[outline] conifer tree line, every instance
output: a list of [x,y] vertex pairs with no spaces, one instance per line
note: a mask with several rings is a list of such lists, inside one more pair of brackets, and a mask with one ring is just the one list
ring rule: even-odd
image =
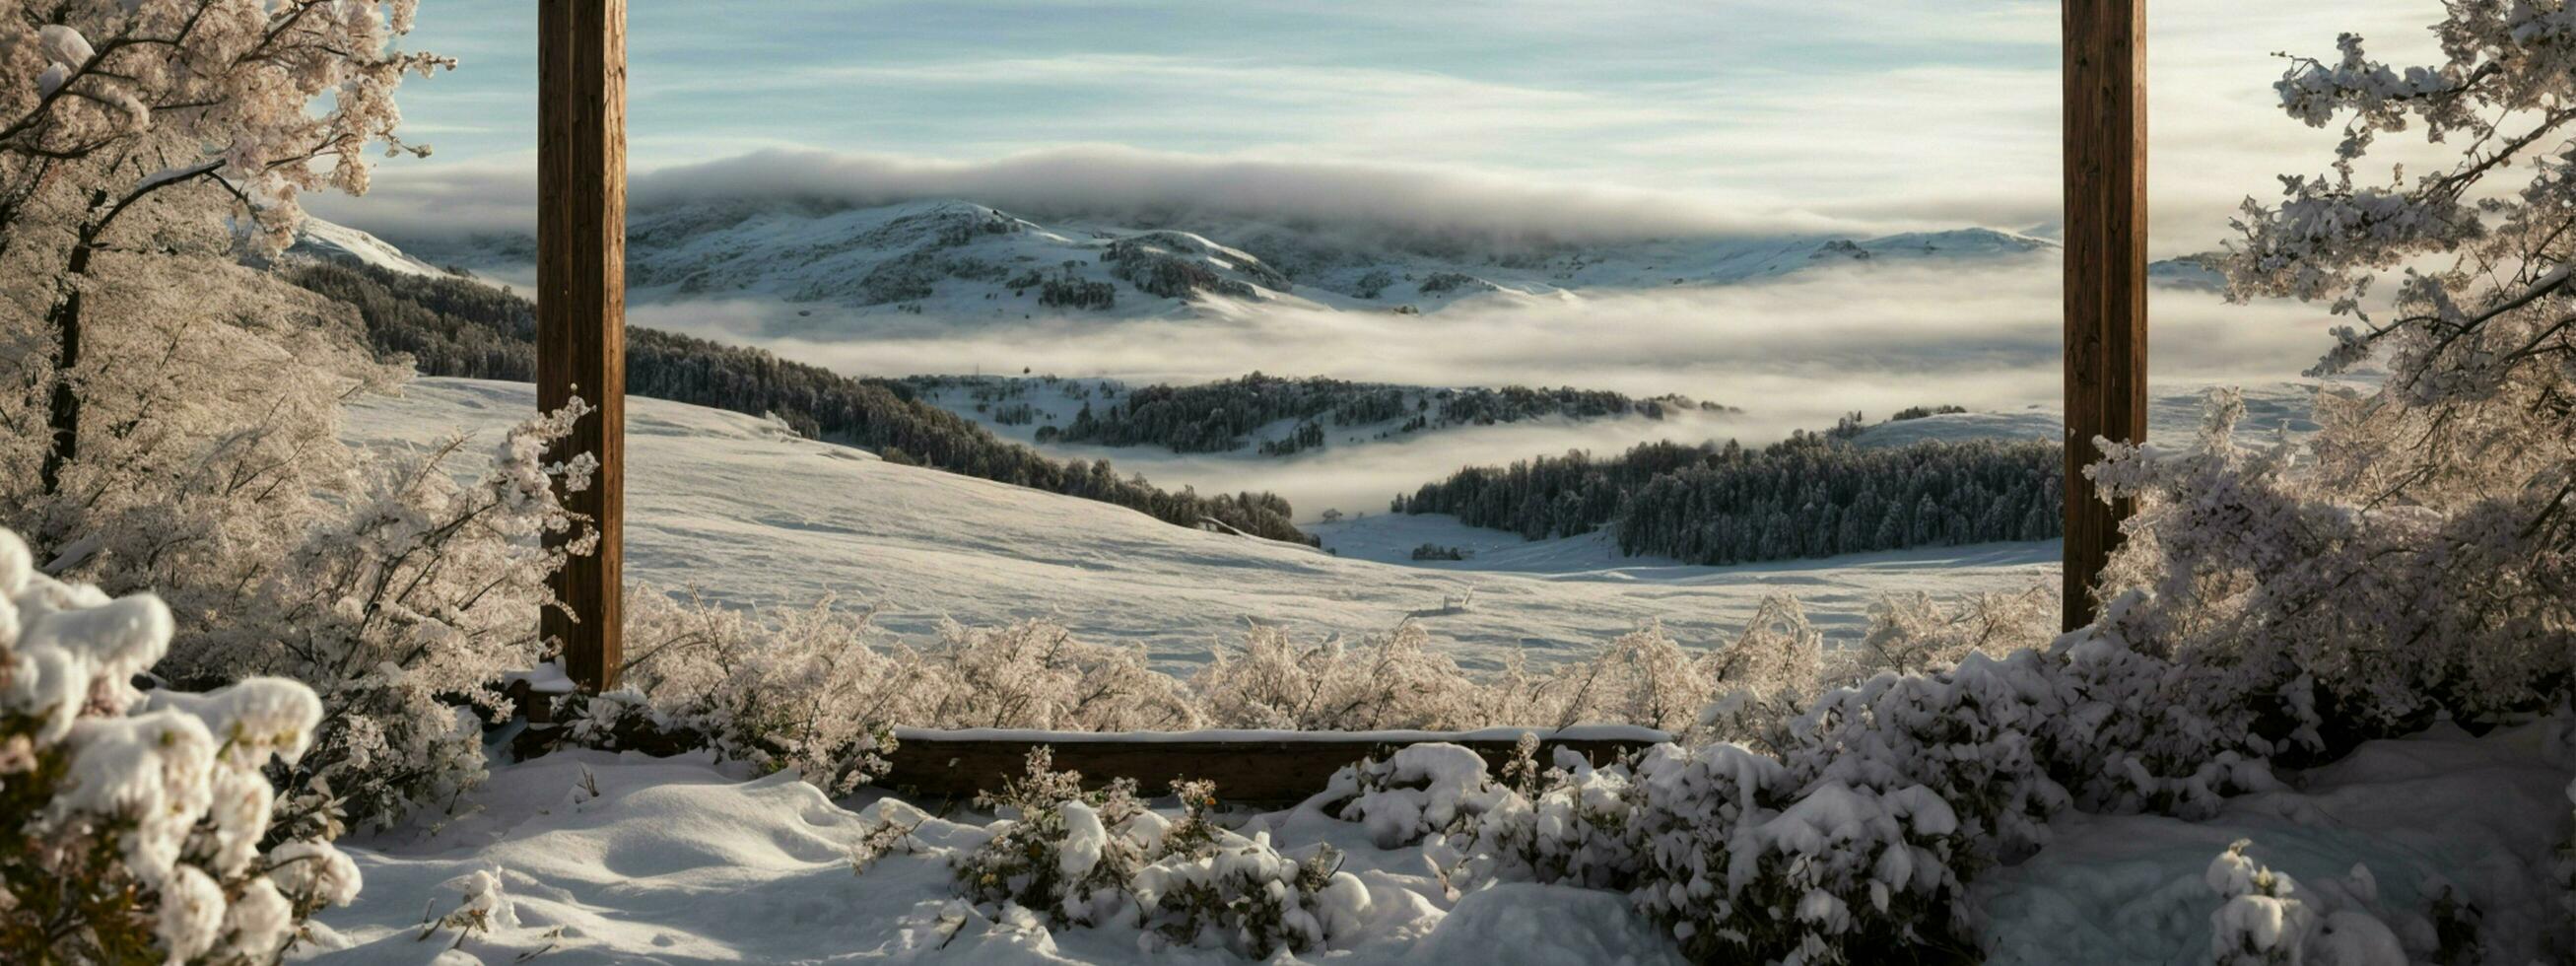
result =
[[[887,459],[1124,506],[1179,525],[1199,526],[1208,519],[1247,534],[1271,539],[1313,542],[1292,524],[1292,508],[1283,498],[1268,492],[1202,496],[1187,488],[1175,493],[1154,487],[1141,476],[1121,477],[1107,460],[1058,462],[1025,446],[1001,440],[970,420],[924,402],[898,381],[847,377],[818,367],[783,360],[765,351],[630,325],[626,342],[629,393],[755,415],[776,414],[801,435],[873,449]],[[516,294],[462,278],[425,278],[340,262],[315,262],[294,267],[287,275],[296,285],[356,307],[369,344],[381,355],[410,354],[422,375],[531,381],[535,374],[534,304]]]
[[1468,524],[1515,531],[1532,540],[1588,533],[1607,526],[1623,554],[1664,556],[1696,564],[1725,564],[1916,547],[2055,538],[2061,533],[2062,449],[2053,441],[1927,441],[1900,447],[1862,447],[1835,433],[1801,433],[1773,445],[1646,443],[1607,460],[1579,450],[1498,467],[1472,467],[1392,501],[1396,513],[1452,513]]
[[1460,425],[1489,425],[1555,416],[1585,420],[1634,414],[1659,419],[1679,410],[1726,411],[1727,407],[1669,396],[1640,400],[1615,392],[1569,388],[1500,387],[1424,388],[1316,377],[1291,378],[1255,373],[1235,379],[1181,386],[1158,384],[1131,389],[1123,397],[1099,406],[1086,405],[1070,422],[1042,440],[1117,446],[1154,445],[1183,453],[1232,451],[1248,446],[1251,435],[1274,423],[1294,419],[1298,424],[1285,435],[1259,443],[1263,455],[1286,455],[1327,445],[1329,428],[1397,424],[1376,433],[1380,437]]

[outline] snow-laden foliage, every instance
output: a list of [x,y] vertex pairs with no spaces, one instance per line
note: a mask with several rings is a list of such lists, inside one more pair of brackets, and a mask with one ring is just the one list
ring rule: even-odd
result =
[[[400,139],[393,93],[408,73],[426,74],[453,63],[433,54],[395,50],[395,39],[410,30],[415,0],[69,0],[50,4],[0,3],[0,278],[0,322],[24,343],[27,390],[39,397],[43,446],[37,471],[47,496],[83,487],[72,466],[114,423],[83,411],[100,351],[89,330],[131,320],[94,302],[97,288],[146,263],[174,256],[281,251],[302,218],[297,196],[312,189],[364,194],[371,176],[371,149],[427,154]],[[43,550],[61,534],[42,529],[27,534]]]
[[1198,726],[1202,717],[1180,681],[1148,668],[1142,646],[1118,647],[1077,641],[1066,627],[1046,621],[1025,621],[1001,627],[971,628],[951,623],[943,627],[941,640],[923,655],[930,689],[940,697],[917,719],[932,727],[1004,727],[1097,731],[1184,730]]
[[1980,593],[1967,596],[1946,609],[1925,593],[1892,596],[1871,607],[1867,629],[1858,645],[1827,654],[1828,679],[1836,683],[1854,683],[1879,670],[1919,672],[1956,665],[1971,654],[2002,655],[2019,646],[2051,637],[2060,617],[2054,586],[2035,586],[2018,593]]
[[1410,621],[1350,648],[1336,638],[1308,646],[1276,627],[1259,626],[1186,681],[1150,668],[1141,649],[1081,642],[1060,624],[1037,619],[989,628],[947,624],[937,641],[918,647],[875,630],[868,611],[843,609],[832,603],[762,615],[639,587],[629,590],[625,684],[607,695],[563,695],[554,708],[571,742],[591,747],[664,751],[700,748],[768,770],[791,768],[837,794],[885,775],[897,728],[1165,731],[1204,727],[1309,730],[1468,730],[1501,724],[1557,728],[1586,723],[1638,724],[1673,732],[1755,738],[1756,725],[1773,724],[1817,689],[1822,639],[1789,597],[1767,599],[1750,627],[1732,643],[1695,652],[1652,625],[1605,643],[1593,656],[1536,673],[1514,660],[1499,674],[1471,676],[1440,651],[1424,626]]
[[1369,905],[1368,891],[1355,877],[1338,871],[1339,857],[1325,846],[1304,857],[1284,855],[1272,848],[1266,831],[1248,838],[1218,826],[1210,815],[1217,803],[1211,783],[1176,781],[1172,790],[1182,809],[1177,819],[1147,809],[1131,780],[1118,780],[1098,791],[1083,791],[1079,772],[1053,772],[1049,749],[1032,750],[1025,775],[977,798],[977,805],[1004,816],[987,843],[954,859],[961,893],[976,904],[1004,908],[988,918],[1006,919],[1008,906],[1036,910],[1057,925],[1136,927],[1178,945],[1226,949],[1260,959],[1280,950],[1317,951],[1355,931]]
[[[1209,726],[1308,730],[1463,729],[1502,725],[1564,727],[1582,723],[1636,724],[1676,733],[1712,726],[1732,736],[1795,704],[1816,689],[1823,641],[1791,597],[1766,597],[1742,634],[1732,643],[1693,651],[1653,623],[1606,643],[1590,657],[1534,672],[1515,654],[1497,675],[1471,676],[1434,648],[1427,627],[1410,621],[1350,648],[1336,639],[1308,647],[1277,627],[1255,626],[1239,649],[1224,651],[1189,681]],[[1704,712],[1723,697],[1728,713],[1712,718]]]
[[586,479],[587,464],[550,464],[543,452],[578,412],[547,416],[503,440],[487,474],[461,483],[455,444],[419,455],[355,452],[338,441],[340,400],[398,386],[406,367],[380,364],[357,340],[350,311],[234,264],[240,254],[273,254],[291,239],[303,190],[365,191],[373,148],[405,151],[391,94],[404,76],[445,66],[444,58],[394,49],[413,16],[410,1],[78,0],[48,5],[0,3],[0,385],[0,522],[26,535],[44,572],[122,593],[155,590],[175,621],[170,654],[155,673],[191,687],[271,674],[309,683],[325,705],[308,754],[280,773],[294,784],[280,816],[300,827],[329,828],[342,812],[369,822],[390,821],[417,804],[447,802],[483,772],[478,728],[467,708],[497,706],[500,674],[537,660],[533,626],[556,555],[536,548],[540,534],[578,535],[549,490]]
[[1335,639],[1312,646],[1300,645],[1283,629],[1265,625],[1252,626],[1239,650],[1223,651],[1190,682],[1208,706],[1207,723],[1213,727],[1359,731],[1405,728],[1452,729],[1472,726],[1474,682],[1446,655],[1434,650],[1426,627],[1407,621],[1388,634],[1373,636],[1354,649]]
[[0,830],[0,958],[13,962],[272,961],[316,908],[353,899],[360,879],[351,861],[319,836],[268,838],[275,793],[262,771],[273,759],[292,762],[307,752],[324,709],[310,690],[290,680],[254,677],[206,693],[136,692],[130,681],[160,658],[170,642],[174,622],[168,608],[148,593],[113,599],[92,585],[62,583],[35,571],[27,546],[14,534],[0,529]]
[[1464,829],[1503,801],[1507,791],[1488,780],[1485,760],[1472,749],[1449,743],[1425,743],[1403,747],[1382,760],[1371,758],[1336,771],[1326,788],[1300,807],[1319,809],[1342,820],[1363,823],[1377,847],[1390,848],[1421,840],[1427,834]]
[[[2395,933],[2377,917],[2362,908],[2322,909],[2312,904],[2297,882],[2287,875],[2268,868],[2245,853],[2250,841],[2238,840],[2212,862],[2203,878],[2221,902],[2210,917],[2212,962],[2218,966],[2290,966],[2303,963],[2330,966],[2406,966],[2411,961]],[[2375,898],[2375,885],[2364,868],[2356,867],[2356,884],[2364,900]],[[2467,961],[2455,956],[2443,956],[2443,962]]]
[[1544,773],[1536,773],[1535,741],[1525,741],[1502,782],[1492,780],[1478,755],[1454,745],[1413,745],[1382,761],[1367,761],[1335,775],[1332,789],[1301,806],[1367,825],[1374,844],[1387,849],[1429,836],[1428,850],[1455,888],[1472,891],[1499,882],[1534,879],[1626,891],[1638,909],[1666,926],[1688,954],[1701,961],[1847,962],[1936,942],[1953,942],[1961,880],[1955,870],[1966,836],[1955,813],[1935,790],[1897,779],[1875,785],[1804,775],[1771,756],[1737,744],[1657,745],[1632,759],[1596,769],[1570,753]]
[[782,615],[773,627],[736,610],[679,600],[645,586],[629,592],[626,614],[629,655],[621,689],[593,697],[575,695],[562,699],[572,739],[588,746],[612,748],[691,743],[768,770],[796,767],[811,782],[840,795],[887,772],[884,754],[893,748],[892,725],[923,711],[919,701],[931,673],[918,656],[897,648],[881,652],[866,639],[865,614],[844,614],[828,602]]
[[[538,547],[540,534],[577,531],[550,488],[586,482],[589,462],[551,463],[544,450],[579,413],[541,417],[494,441],[481,466],[460,437],[417,453],[353,450],[338,439],[341,400],[348,394],[397,390],[402,376],[347,340],[345,310],[221,260],[113,254],[101,257],[120,271],[89,289],[91,355],[79,383],[86,442],[47,488],[46,392],[0,393],[0,417],[16,431],[0,437],[0,522],[34,535],[43,571],[123,593],[152,589],[169,606],[175,625],[172,647],[155,673],[190,687],[210,687],[251,675],[285,676],[308,683],[326,703],[312,750],[295,765],[287,817],[327,822],[335,810],[367,822],[391,821],[416,804],[446,803],[483,773],[479,726],[460,706],[498,707],[498,678],[539,658],[534,629],[556,555]],[[39,338],[39,331],[9,328],[8,338]],[[0,356],[23,363],[42,355]]]
[[[2259,707],[2223,709],[2180,687],[2170,697],[2197,702],[2214,721],[2231,713],[2300,718],[2331,725],[2300,743],[2401,729],[2446,710],[2460,717],[2539,707],[2565,692],[2576,664],[2576,323],[2576,176],[2568,103],[2576,91],[2576,53],[2565,3],[2452,0],[2433,23],[2441,60],[2414,66],[2375,59],[2363,37],[2344,35],[2332,57],[2295,59],[2278,87],[2286,113],[2311,127],[2340,123],[2344,136],[2324,173],[2284,178],[2277,201],[2247,200],[2226,270],[2233,297],[2287,296],[2324,303],[2349,319],[2315,373],[2363,373],[2361,380],[2330,384],[2316,403],[2320,431],[2308,444],[2244,452],[2225,438],[2242,409],[2222,395],[2200,440],[2185,446],[2111,446],[2097,477],[2111,494],[2140,497],[2141,512],[2102,590],[2106,600],[2134,593],[2113,628],[2142,651],[2171,657],[2197,675],[2242,680],[2207,690],[2222,699],[2272,683],[2305,682]],[[2368,163],[2384,139],[2411,134],[2448,149],[2452,160],[2375,179]]]
[[952,624],[925,650],[882,637],[868,622],[872,612],[843,610],[830,601],[765,617],[639,587],[630,591],[627,618],[628,657],[622,689],[602,695],[568,695],[557,701],[571,741],[595,748],[702,749],[767,770],[793,768],[820,787],[842,794],[885,774],[898,726],[937,728],[1016,728],[1089,731],[1186,730],[1202,721],[1201,706],[1182,681],[1148,668],[1140,649],[1078,642],[1062,625],[1037,620],[984,629]]

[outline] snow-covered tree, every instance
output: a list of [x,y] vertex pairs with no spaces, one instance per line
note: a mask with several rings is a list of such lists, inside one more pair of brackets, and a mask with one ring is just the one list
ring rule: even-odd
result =
[[[2421,66],[2381,62],[2359,36],[2344,35],[2333,57],[2296,59],[2278,86],[2287,113],[2310,126],[2341,124],[2344,136],[2323,174],[2284,177],[2277,201],[2247,201],[2227,268],[2233,297],[2286,296],[2323,303],[2349,320],[2313,374],[2358,376],[2329,384],[2316,403],[2320,432],[2306,445],[2243,450],[2232,439],[2242,405],[2221,394],[2198,441],[2140,451],[2117,446],[2097,476],[2112,494],[2145,497],[2102,593],[2127,597],[2103,631],[2151,653],[2173,656],[2204,678],[2173,695],[2243,719],[2273,713],[2351,735],[2401,726],[2442,710],[2465,716],[2534,707],[2565,693],[2576,665],[2576,129],[2576,14],[2563,3],[2454,0],[2433,25],[2442,57]],[[2383,143],[2411,133],[2450,153],[2450,161],[2376,179],[2365,166]],[[2314,744],[2315,730],[2283,735],[2272,739]]]
[[445,66],[443,58],[394,50],[414,4],[345,0],[73,0],[43,5],[0,1],[0,368],[11,391],[0,393],[0,521],[29,535],[42,570],[121,592],[154,589],[174,617],[173,643],[157,674],[194,687],[271,674],[308,682],[325,706],[307,754],[280,775],[294,783],[282,818],[329,827],[338,812],[388,822],[417,804],[446,802],[481,775],[480,727],[462,708],[499,706],[498,678],[540,657],[534,626],[555,555],[538,547],[538,534],[575,527],[552,490],[586,480],[589,463],[548,464],[543,450],[579,413],[553,413],[498,441],[485,470],[458,439],[415,453],[358,453],[339,442],[340,403],[349,395],[397,388],[409,367],[378,363],[352,310],[235,263],[242,254],[274,254],[291,236],[304,190],[364,191],[373,147],[405,151],[391,94],[404,75]]
[[12,0],[0,4],[0,273],[10,280],[0,311],[26,313],[51,345],[39,375],[49,441],[39,468],[46,491],[55,491],[98,420],[84,416],[91,289],[110,271],[101,254],[227,244],[238,230],[256,250],[282,250],[300,220],[299,192],[326,189],[362,194],[369,184],[369,150],[427,152],[400,139],[393,93],[405,75],[454,65],[448,58],[393,50],[394,39],[410,30],[416,0],[77,0],[44,4]]

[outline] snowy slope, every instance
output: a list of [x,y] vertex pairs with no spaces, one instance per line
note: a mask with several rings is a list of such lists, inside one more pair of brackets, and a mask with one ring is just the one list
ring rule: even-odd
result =
[[[1380,632],[1414,616],[1469,666],[1491,667],[1508,648],[1527,647],[1539,663],[1582,654],[1645,620],[1662,620],[1688,645],[1729,640],[1765,593],[1794,592],[1829,634],[1857,636],[1872,602],[1893,591],[2016,590],[2055,578],[2054,545],[2001,545],[1721,568],[1613,556],[1605,545],[1560,544],[1521,569],[1427,568],[1335,557],[1317,550],[1178,528],[1122,508],[919,468],[885,464],[858,450],[794,438],[778,425],[734,414],[637,397],[629,401],[628,564],[630,577],[666,587],[701,585],[714,600],[803,606],[830,592],[885,607],[881,623],[902,634],[928,634],[947,616],[975,624],[1052,615],[1091,639],[1143,642],[1165,668],[1194,663],[1237,641],[1246,622],[1279,623],[1311,638]],[[362,399],[351,406],[345,434],[366,446],[418,445],[462,429],[488,441],[534,408],[528,385],[424,378],[399,399]],[[1444,600],[1473,593],[1467,613],[1440,614]]]
[[[952,322],[1007,321],[1048,314],[1120,319],[1197,315],[1231,316],[1269,306],[1430,312],[1470,298],[1551,299],[1582,291],[1736,283],[1854,261],[1946,259],[1974,262],[2053,250],[2053,241],[1981,228],[1858,239],[1811,236],[1697,238],[1496,248],[1367,238],[1319,226],[1294,227],[1237,218],[1197,218],[1185,224],[1144,224],[1095,218],[1032,219],[964,200],[942,198],[858,209],[711,201],[664,205],[631,213],[627,254],[633,296],[645,300],[743,294],[850,309],[861,315],[904,313]],[[523,261],[529,248],[523,238],[503,237],[437,244],[442,257],[480,266]],[[1112,304],[1048,302],[1044,282],[1102,286]]]
[[346,259],[408,275],[439,277],[448,276],[448,272],[410,255],[392,244],[364,231],[308,216],[298,230],[291,252],[325,258]]

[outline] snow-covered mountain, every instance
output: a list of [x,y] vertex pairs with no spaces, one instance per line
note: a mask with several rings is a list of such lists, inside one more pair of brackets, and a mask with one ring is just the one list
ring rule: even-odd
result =
[[[695,202],[637,210],[629,217],[628,275],[634,298],[646,299],[735,294],[962,320],[1044,314],[1144,317],[1234,311],[1264,303],[1349,310],[1429,312],[1481,295],[1536,299],[1584,290],[1725,284],[1778,276],[1820,266],[1872,260],[1993,259],[2053,249],[2045,239],[1982,228],[1864,238],[1800,236],[1510,245],[1384,236],[1239,218],[1031,218],[964,200],[924,200],[865,208],[817,208],[777,203]],[[465,243],[418,242],[412,247],[475,268],[524,263],[533,248],[524,237],[488,237]]]

